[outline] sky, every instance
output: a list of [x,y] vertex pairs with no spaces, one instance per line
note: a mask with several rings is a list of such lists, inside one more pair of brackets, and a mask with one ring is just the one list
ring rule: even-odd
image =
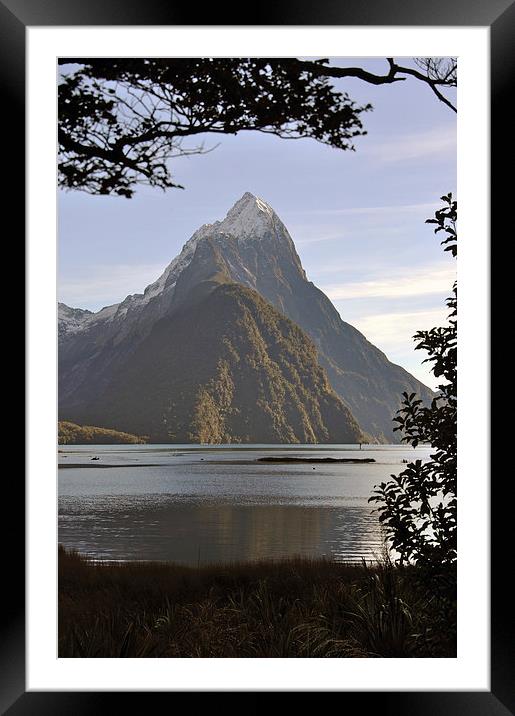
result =
[[[352,324],[391,359],[431,387],[438,385],[424,361],[425,353],[414,350],[413,333],[446,322],[445,300],[455,277],[455,261],[441,248],[432,226],[424,223],[441,204],[440,197],[450,191],[456,194],[456,114],[438,100],[426,85],[412,77],[403,82],[378,87],[352,78],[337,82],[357,103],[372,103],[373,110],[361,116],[368,134],[355,140],[356,152],[336,150],[309,139],[287,140],[254,132],[203,138],[211,153],[177,158],[171,166],[174,180],[185,186],[185,190],[138,188],[133,198],[93,196],[77,191],[59,193],[59,300],[70,306],[95,310],[124,299],[128,294],[139,293],[158,277],[200,225],[222,219],[234,203],[248,190],[268,202],[287,226],[309,278],[332,299],[343,320]],[[382,74],[388,70],[385,60],[336,58],[333,65],[358,65]]]

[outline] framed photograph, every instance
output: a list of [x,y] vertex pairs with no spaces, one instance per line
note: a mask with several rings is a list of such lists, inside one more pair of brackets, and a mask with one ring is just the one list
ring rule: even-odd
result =
[[[227,11],[208,9],[200,25],[193,8],[163,7],[159,2],[90,4],[1,1],[0,10],[5,96],[20,120],[7,126],[13,147],[26,146],[27,326],[27,474],[25,484],[10,484],[9,503],[20,505],[10,537],[8,563],[13,576],[2,642],[2,709],[9,713],[102,711],[109,692],[146,692],[344,692],[345,698],[403,714],[514,714],[510,620],[499,589],[508,501],[490,487],[489,280],[491,229],[508,207],[507,186],[489,186],[508,150],[490,139],[490,109],[497,136],[512,142],[505,105],[513,66],[511,48],[515,11],[508,0],[471,9],[455,3],[358,3],[255,10],[255,17],[229,18]],[[23,186],[22,162],[13,160],[13,188]]]

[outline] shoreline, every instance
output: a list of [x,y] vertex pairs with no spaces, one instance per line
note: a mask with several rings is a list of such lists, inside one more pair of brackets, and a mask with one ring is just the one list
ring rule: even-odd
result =
[[[223,461],[211,460],[205,460],[204,465],[248,465],[271,464],[366,464],[378,462],[373,458],[339,458],[321,457],[317,458],[299,457],[263,457],[252,460],[227,460]],[[95,464],[87,463],[58,463],[58,468],[122,468],[145,467],[159,467],[163,465],[156,463],[108,464],[94,460]],[[179,455],[183,457],[186,455]]]

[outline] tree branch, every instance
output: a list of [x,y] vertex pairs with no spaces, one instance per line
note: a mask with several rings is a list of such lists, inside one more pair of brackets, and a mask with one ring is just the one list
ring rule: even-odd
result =
[[412,68],[404,67],[396,64],[393,58],[386,58],[389,64],[389,72],[384,75],[377,75],[366,71],[361,68],[354,67],[344,68],[334,67],[310,61],[297,61],[297,64],[300,69],[310,72],[318,76],[324,76],[338,78],[352,77],[376,85],[389,84],[400,81],[404,81],[407,77],[400,77],[399,74],[410,75],[427,84],[438,98],[442,102],[455,112],[457,112],[457,108],[451,103],[449,99],[439,91],[437,86],[451,86],[443,79],[434,79]]
[[452,104],[448,98],[439,91],[437,86],[451,86],[443,79],[433,79],[412,68],[403,67],[395,64],[392,57],[387,60],[392,63],[391,66],[397,72],[401,72],[405,74],[410,75],[429,85],[432,90],[437,97],[452,110],[457,113],[457,108]]
[[318,76],[326,76],[336,78],[340,78],[353,77],[374,85],[390,84],[394,82],[405,81],[405,77],[397,77],[391,66],[389,73],[385,75],[377,75],[361,68],[355,67],[340,68],[322,64],[319,62],[295,60],[294,63],[300,69],[311,73]]

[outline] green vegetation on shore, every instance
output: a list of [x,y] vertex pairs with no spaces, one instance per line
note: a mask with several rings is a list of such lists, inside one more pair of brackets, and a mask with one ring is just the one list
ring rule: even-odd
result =
[[65,421],[58,421],[58,444],[62,445],[69,444],[142,444],[147,442],[147,438],[115,430],[86,425],[81,426],[71,422]]
[[59,657],[456,657],[455,630],[455,601],[452,615],[442,609],[438,601],[422,588],[413,567],[395,567],[387,560],[376,566],[346,565],[327,560],[302,559],[193,567],[162,563],[92,563],[82,556],[59,547]]

